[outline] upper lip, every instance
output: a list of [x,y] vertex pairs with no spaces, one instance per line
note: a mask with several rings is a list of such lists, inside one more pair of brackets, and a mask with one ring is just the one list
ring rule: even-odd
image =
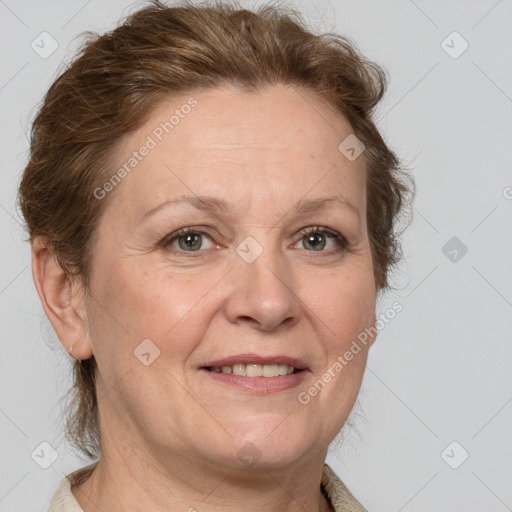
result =
[[232,366],[235,364],[250,363],[263,365],[278,364],[286,364],[300,370],[308,369],[307,365],[300,359],[284,355],[269,355],[265,356],[251,353],[241,354],[228,357],[221,359],[213,360],[206,363],[201,366],[202,368],[207,367],[213,367]]

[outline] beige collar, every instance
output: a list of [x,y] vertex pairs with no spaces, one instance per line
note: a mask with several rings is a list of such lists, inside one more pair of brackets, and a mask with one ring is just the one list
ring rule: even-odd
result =
[[[321,486],[331,505],[335,512],[367,512],[365,508],[356,500],[347,488],[330,467],[324,463]],[[47,512],[84,512],[81,508],[71,492],[71,485],[84,481],[96,466],[98,462],[95,462],[68,475],[62,480],[52,499]]]

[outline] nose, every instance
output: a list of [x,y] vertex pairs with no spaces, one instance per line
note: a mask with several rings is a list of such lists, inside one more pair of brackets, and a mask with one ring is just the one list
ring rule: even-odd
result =
[[285,325],[290,327],[299,321],[302,309],[292,269],[284,256],[277,251],[263,250],[262,254],[254,261],[249,263],[242,258],[237,258],[234,271],[230,273],[233,280],[232,291],[228,297],[225,312],[230,323],[245,324],[261,331],[273,331]]

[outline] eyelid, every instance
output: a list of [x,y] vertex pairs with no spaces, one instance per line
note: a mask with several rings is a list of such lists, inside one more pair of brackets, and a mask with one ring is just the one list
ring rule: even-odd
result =
[[[336,249],[328,251],[306,251],[309,252],[327,255],[340,252],[346,251],[350,249],[350,244],[345,236],[341,233],[337,231],[320,225],[317,225],[304,228],[297,233],[302,237],[313,234],[317,234],[326,235],[334,239],[337,245]],[[296,243],[300,243],[300,241]]]
[[[200,227],[187,227],[181,228],[165,236],[160,243],[163,247],[166,247],[179,238],[188,234],[197,234],[208,237],[214,243],[213,237],[207,232],[203,230],[208,228],[198,226]],[[202,252],[200,251],[179,251],[182,252]]]
[[[332,238],[337,246],[335,249],[324,251],[305,251],[326,256],[346,251],[350,249],[350,244],[343,234],[338,231],[319,225],[302,228],[297,234],[299,240],[293,243],[294,246],[300,243],[305,235],[320,234]],[[181,237],[191,233],[208,237],[210,241],[218,246],[212,236],[204,230],[209,228],[199,226],[195,227],[188,226],[179,229],[164,237],[160,244],[165,248],[169,246],[175,241]],[[180,254],[187,254],[187,256],[197,256],[206,250],[189,251],[173,248],[174,251]]]

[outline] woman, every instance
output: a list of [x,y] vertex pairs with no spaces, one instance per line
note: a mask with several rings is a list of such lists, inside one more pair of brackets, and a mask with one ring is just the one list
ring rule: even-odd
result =
[[77,447],[98,461],[64,478],[50,505],[51,512],[108,510],[197,511],[263,510],[270,511],[365,511],[325,462],[328,446],[345,423],[359,391],[369,349],[375,338],[375,303],[399,254],[393,226],[408,190],[396,156],[385,144],[370,117],[385,89],[385,74],[340,36],[315,36],[308,32],[297,15],[269,6],[254,13],[226,5],[168,7],[153,1],[112,32],[86,44],[80,54],[51,87],[33,124],[30,158],[20,186],[20,202],[32,245],[33,278],[45,312],[64,347],[74,357],[76,402],[68,421],[69,435]]

